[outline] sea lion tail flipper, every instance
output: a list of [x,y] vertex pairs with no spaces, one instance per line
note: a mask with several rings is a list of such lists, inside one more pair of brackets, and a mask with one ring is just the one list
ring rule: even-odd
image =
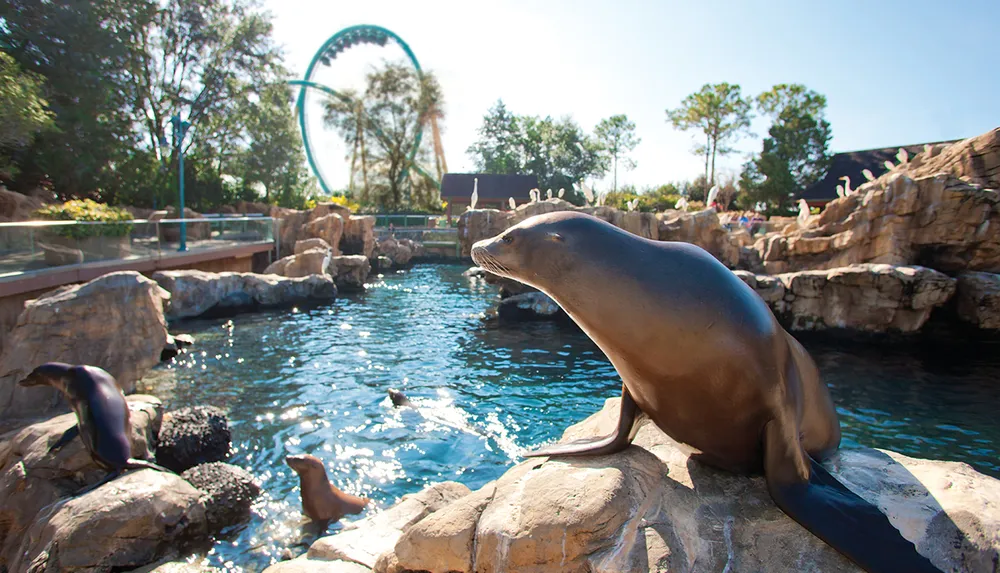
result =
[[[812,533],[870,573],[942,573],[928,559],[917,552],[914,544],[904,538],[879,509],[848,489],[802,450],[797,440],[791,441],[783,435],[778,422],[770,421],[765,431],[765,472],[769,493],[780,509]],[[808,482],[800,479],[803,468],[808,471]]]
[[623,384],[619,421],[616,429],[609,435],[597,438],[583,439],[556,445],[523,454],[526,457],[559,456],[600,455],[615,453],[628,447],[631,441],[634,421],[639,410],[637,405]]
[[125,467],[130,470],[145,469],[150,469],[167,473],[176,474],[174,471],[149,461],[132,458],[130,458]]
[[73,426],[66,430],[56,442],[50,446],[48,453],[52,453],[62,448],[75,438],[80,435],[80,429],[78,424],[74,424]]

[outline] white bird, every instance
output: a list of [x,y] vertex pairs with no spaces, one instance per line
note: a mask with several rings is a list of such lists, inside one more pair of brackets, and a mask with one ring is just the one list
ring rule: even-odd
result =
[[686,198],[685,197],[681,197],[677,202],[675,206],[676,209],[686,211],[688,206],[688,202]]
[[705,203],[710,207],[715,200],[719,192],[719,187],[716,185],[710,189]]
[[608,193],[607,191],[600,193],[599,197],[598,198],[598,206],[604,206],[605,204]]
[[529,203],[533,203],[537,201],[537,195],[540,191],[536,188],[529,191]]
[[558,192],[558,196],[559,198],[563,198],[565,193],[565,189],[564,188],[560,188]]
[[931,150],[932,146],[929,144],[925,144],[923,148],[925,153],[929,153]]
[[900,164],[906,164],[908,161],[908,155],[907,151],[903,148],[899,148],[896,157]]
[[894,166],[892,162],[887,160],[887,161],[884,162],[886,169],[891,171],[894,167]]
[[511,210],[517,209],[516,208],[516,202],[513,197],[509,197],[509,205]]
[[470,209],[475,209],[478,201],[478,178],[474,178],[474,188],[471,195],[470,204]]
[[804,225],[808,220],[810,214],[810,210],[807,202],[803,199],[799,199],[798,204],[799,211],[798,214],[798,219],[800,223]]
[[865,177],[867,181],[874,181],[875,177],[873,173],[868,169],[864,169],[862,172],[863,176]]
[[587,203],[593,203],[594,199],[594,195],[593,191],[585,182],[581,182],[581,187],[585,198]]
[[639,198],[635,198],[627,203],[628,209],[629,212],[634,211],[637,207],[639,202]]
[[843,176],[838,179],[845,182],[844,187],[844,191],[845,195],[851,195],[853,192],[850,185],[850,180],[849,176]]
[[552,188],[548,189],[546,193],[547,199],[552,199],[553,195]]
[[843,187],[843,186],[838,184],[836,187],[837,197],[841,198],[845,197],[845,191]]

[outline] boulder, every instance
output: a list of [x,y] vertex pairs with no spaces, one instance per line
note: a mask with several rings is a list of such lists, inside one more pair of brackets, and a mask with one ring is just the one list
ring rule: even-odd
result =
[[45,263],[49,266],[58,266],[76,264],[81,264],[84,260],[84,255],[82,250],[74,248],[38,241],[38,245],[42,248]]
[[264,270],[264,274],[274,274],[293,278],[328,274],[332,255],[331,249],[321,248],[313,248],[298,254],[288,256],[274,262]]
[[1000,329],[1000,275],[991,273],[975,272],[963,272],[957,276],[956,310],[959,318],[981,329],[988,329],[995,330]]
[[387,256],[381,255],[375,258],[375,264],[376,270],[381,271],[385,271],[390,270],[393,266],[393,261]]
[[325,240],[321,238],[313,238],[309,239],[305,239],[296,241],[294,247],[294,254],[297,255],[304,253],[306,251],[314,249],[321,249],[332,250],[331,245]]
[[[71,413],[53,417],[0,436],[0,569],[14,558],[22,539],[31,524],[41,519],[39,512],[54,502],[102,479],[108,473],[96,464],[80,438],[72,440],[58,451],[50,453],[48,448],[57,441],[65,431],[77,424],[77,416]],[[132,429],[129,436],[134,459],[150,459],[162,418],[162,404],[156,397],[132,394],[126,398],[129,406]],[[117,481],[101,486],[97,491],[108,492]]]
[[213,273],[194,270],[158,271],[152,277],[171,294],[171,303],[166,316],[171,319],[199,316],[205,314],[226,314],[247,310],[288,305],[311,301],[333,300],[336,296],[337,290],[333,279],[325,275],[314,275],[292,278],[269,274],[239,273],[233,272]]
[[371,270],[371,264],[368,258],[362,255],[343,255],[331,258],[331,272],[335,272],[336,288],[346,291],[356,291],[363,290],[365,282]]
[[772,276],[736,271],[737,275],[761,296],[784,327],[792,331],[838,329],[874,333],[910,333],[918,331],[929,318],[933,309],[946,303],[955,292],[955,280],[939,272],[922,267],[903,267],[888,265],[864,264],[822,271],[803,271]]
[[300,238],[295,244],[297,249],[298,244],[301,240],[318,239],[322,239],[329,245],[329,249],[333,251],[333,255],[341,254],[338,249],[340,245],[345,226],[343,218],[338,214],[333,213],[315,219],[310,221],[304,225]]
[[388,257],[391,260],[392,266],[399,267],[406,266],[410,261],[413,255],[413,249],[409,246],[391,237],[387,237],[378,240],[376,250],[380,255]]
[[375,216],[360,216],[352,215],[346,220],[340,248],[344,255],[362,255],[368,258],[372,258],[375,250],[375,236],[374,232]]
[[496,236],[512,225],[510,212],[493,209],[470,209],[461,215],[458,221],[457,230],[462,257],[467,258],[471,256],[471,248],[474,243],[480,240]]
[[242,468],[222,462],[211,462],[198,465],[183,472],[180,476],[189,483],[203,492],[202,502],[205,508],[209,531],[214,534],[220,532],[225,528],[246,522],[250,517],[252,504],[261,493],[261,489],[251,474]]
[[160,355],[167,342],[167,331],[163,308],[170,295],[153,281],[134,271],[123,271],[104,275],[85,284],[68,286],[48,292],[37,299],[26,302],[16,324],[9,334],[0,357],[0,418],[37,415],[65,405],[60,393],[49,387],[22,388],[16,384],[36,367],[50,361],[98,366],[112,374],[126,393],[134,391],[136,381],[160,361]]
[[401,238],[396,241],[402,246],[410,249],[411,257],[411,261],[414,259],[418,259],[427,256],[427,252],[422,243],[411,239]]
[[354,562],[339,560],[310,559],[306,556],[302,556],[297,558],[276,563],[265,569],[263,573],[371,573],[371,568]]
[[[860,571],[857,567],[779,510],[769,497],[763,477],[738,475],[708,467],[690,458],[691,449],[674,441],[643,417],[638,421],[632,447],[613,455],[579,458],[535,458],[517,465],[491,485],[450,503],[404,530],[391,552],[380,557],[376,571],[482,572],[507,571],[766,571],[774,573],[808,571]],[[938,567],[945,571],[992,572],[1000,552],[1000,481],[978,473],[963,463],[919,460],[891,452],[863,448],[842,451],[826,466],[839,481],[886,513],[893,525]],[[618,421],[619,398],[612,398],[601,411],[564,432],[563,441],[605,435]]]
[[922,265],[946,272],[973,271],[1000,272],[1000,167],[1000,132],[1000,127],[986,134],[946,146],[934,146],[870,182],[865,182],[851,195],[831,201],[825,208],[815,226],[769,237],[754,244],[762,255],[766,272],[775,273],[809,269],[828,269],[869,262],[899,265]]
[[231,435],[227,416],[221,409],[211,406],[192,406],[169,412],[165,415],[159,434],[157,450],[157,460],[160,465],[179,473],[202,464],[222,461],[228,458],[231,445]]
[[188,540],[204,539],[208,530],[201,492],[176,475],[148,469],[128,472],[101,487],[82,495],[59,501],[37,519],[20,539],[17,548],[4,554],[8,570],[54,573],[65,571],[118,571],[132,569],[155,561]]
[[554,320],[567,319],[568,317],[558,304],[550,298],[546,293],[537,292],[527,292],[510,296],[501,300],[496,309],[498,319],[502,322],[519,322],[535,320]]
[[7,190],[4,186],[0,185],[0,222],[25,221],[32,219],[33,213],[43,206],[43,201],[38,198]]
[[[211,235],[210,223],[192,222],[185,223],[187,241],[210,239]],[[178,242],[180,237],[180,223],[161,223],[159,227],[160,240],[168,242]],[[165,219],[178,219],[179,210],[173,206],[169,206],[162,212],[152,212],[149,216],[150,221]],[[184,207],[184,219],[204,219],[204,216],[190,208]]]
[[403,530],[448,504],[465,496],[470,491],[467,487],[454,481],[434,484],[415,494],[404,495],[398,503],[386,510],[369,516],[364,519],[347,524],[341,532],[331,536],[323,537],[314,542],[308,551],[306,558],[316,560],[340,560],[358,563],[369,568],[374,568],[379,557],[386,553],[391,553]]

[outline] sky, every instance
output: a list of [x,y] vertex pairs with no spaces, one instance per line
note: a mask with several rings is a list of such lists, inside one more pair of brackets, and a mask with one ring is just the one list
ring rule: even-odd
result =
[[[618,174],[618,183],[641,187],[691,179],[704,171],[703,157],[692,154],[698,133],[677,131],[667,123],[665,112],[707,83],[729,82],[741,85],[744,95],[753,96],[778,83],[800,83],[826,96],[835,152],[971,137],[1000,126],[1000,47],[994,38],[1000,23],[1000,0],[913,1],[883,0],[840,0],[833,2],[786,0],[764,2],[709,0],[686,2],[627,0],[599,2],[586,0],[417,2],[413,1],[264,0],[264,8],[273,14],[275,41],[283,47],[287,65],[300,79],[317,49],[338,30],[358,23],[390,28],[408,44],[424,69],[435,72],[443,89],[446,116],[442,136],[449,172],[472,172],[475,166],[465,150],[474,142],[484,114],[500,98],[512,113],[572,118],[590,133],[602,118],[625,113],[636,125],[641,142],[631,155],[638,167]],[[313,79],[335,89],[363,87],[364,71],[384,60],[402,59],[403,51],[391,44],[387,47],[359,46],[344,53],[329,67],[320,66]],[[307,110],[321,168],[333,188],[346,188],[349,172],[348,150],[331,130],[322,130],[317,96],[311,96]],[[738,152],[717,162],[717,173],[736,175],[749,153],[759,150],[769,122],[757,118],[751,127],[755,136],[735,143]],[[610,175],[594,188],[610,186]]]

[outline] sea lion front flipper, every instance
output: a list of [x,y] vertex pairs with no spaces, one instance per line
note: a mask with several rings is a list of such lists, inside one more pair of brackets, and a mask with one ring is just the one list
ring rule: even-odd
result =
[[80,435],[80,429],[78,424],[74,424],[73,426],[66,430],[58,440],[49,448],[48,453],[52,453],[62,448],[75,438]]
[[176,473],[169,469],[149,461],[130,458],[124,468],[132,470],[145,469],[150,469],[167,473],[176,474]]
[[600,455],[615,453],[628,447],[632,438],[632,431],[635,418],[639,410],[637,405],[623,384],[619,420],[616,429],[610,434],[603,437],[577,440],[562,444],[558,444],[523,454],[526,457],[557,456]]
[[[929,560],[918,553],[913,543],[905,539],[878,508],[851,491],[805,453],[797,439],[797,432],[784,432],[779,421],[770,421],[765,429],[764,446],[765,474],[770,495],[780,509],[808,530],[870,573],[942,573]],[[808,481],[802,479],[801,470],[808,472]]]

